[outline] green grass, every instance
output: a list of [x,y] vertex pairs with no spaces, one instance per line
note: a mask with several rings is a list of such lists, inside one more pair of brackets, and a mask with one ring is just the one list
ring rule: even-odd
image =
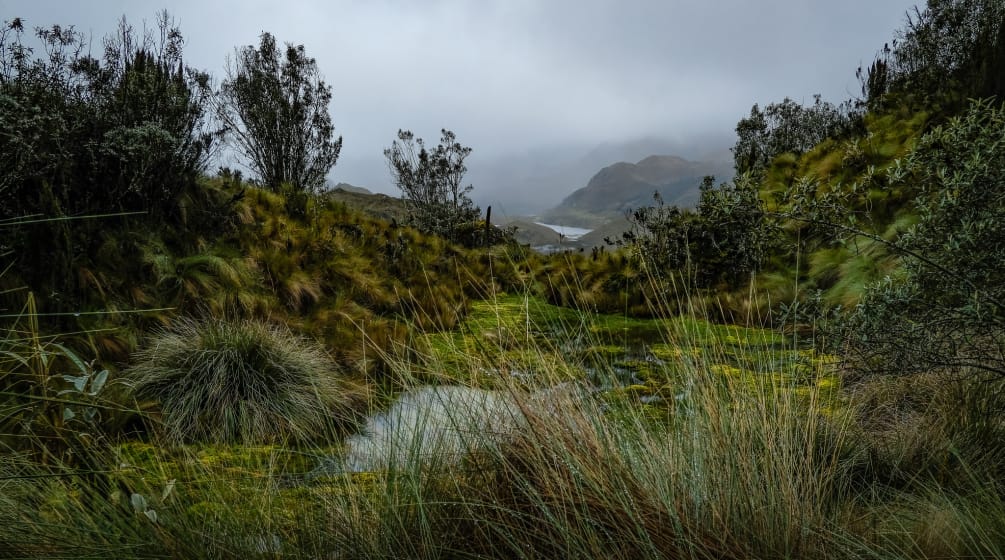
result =
[[712,351],[708,358],[730,365],[747,365],[752,359],[760,363],[773,359],[780,363],[794,359],[788,348],[791,342],[778,333],[768,330],[717,324],[684,316],[664,319],[643,319],[620,315],[589,313],[549,304],[537,297],[510,295],[474,303],[459,328],[453,331],[423,334],[417,337],[416,343],[431,379],[448,380],[477,384],[496,384],[501,374],[518,371],[523,379],[530,380],[539,371],[545,379],[559,371],[564,379],[583,377],[585,369],[596,370],[615,365],[623,369],[644,369],[653,357],[659,362],[678,361]]
[[[163,282],[130,297],[153,304],[170,289],[225,315],[272,315],[281,328],[256,322],[199,323],[143,339],[130,361],[162,384],[148,392],[136,374],[110,375],[105,391],[93,391],[100,369],[41,331],[30,308],[2,340],[0,427],[0,557],[473,558],[858,558],[991,557],[1005,555],[1005,513],[1000,484],[1005,468],[1002,428],[984,394],[1001,384],[934,377],[843,383],[836,359],[778,331],[719,324],[700,311],[743,302],[680,293],[660,311],[648,303],[661,293],[620,256],[523,258],[511,247],[473,254],[403,229],[393,238],[386,227],[333,204],[312,221],[293,221],[280,212],[282,199],[252,190],[239,213],[249,227],[226,241],[190,252],[148,244],[149,273]],[[515,429],[484,439],[466,432],[461,460],[432,467],[419,460],[371,472],[341,473],[319,468],[344,451],[338,412],[366,401],[374,412],[390,405],[401,392],[427,383],[461,385],[494,391],[519,411]],[[836,293],[850,293],[887,266],[879,250],[866,247],[859,256],[838,250],[808,256],[812,277],[832,270]],[[770,278],[779,292],[798,293],[790,275],[777,269]],[[628,297],[611,278],[616,273],[646,296]],[[323,351],[300,337],[304,331],[323,341]],[[407,251],[383,253],[397,239]],[[164,311],[149,321],[166,323],[172,314]],[[220,331],[203,341],[200,331]]]
[[[960,432],[947,421],[962,401],[935,377],[920,389],[910,381],[842,387],[833,374],[834,360],[770,331],[723,326],[692,318],[637,320],[558,309],[531,297],[508,296],[477,304],[457,332],[421,334],[428,356],[388,356],[404,385],[422,382],[430,364],[499,366],[532,356],[536,379],[501,374],[443,379],[489,386],[514,403],[520,417],[513,432],[492,435],[495,445],[480,445],[477,434],[466,434],[471,449],[457,462],[432,468],[420,462],[372,472],[310,476],[324,458],[339,455],[342,445],[277,440],[266,444],[188,444],[154,433],[148,441],[105,435],[75,459],[40,461],[16,452],[0,456],[0,547],[8,556],[246,558],[289,557],[546,558],[919,558],[935,556],[995,556],[1005,552],[1005,507],[993,481],[1000,459],[973,451],[975,432]],[[600,378],[614,378],[633,367],[641,382],[600,388],[584,380],[584,358],[556,342],[579,332]],[[646,360],[630,355],[627,341],[655,335]]]

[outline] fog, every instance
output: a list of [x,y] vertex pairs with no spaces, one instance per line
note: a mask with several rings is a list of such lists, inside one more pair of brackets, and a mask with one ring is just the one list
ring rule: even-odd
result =
[[[296,1],[292,2],[180,0],[167,5],[186,38],[186,62],[221,79],[227,56],[239,45],[257,44],[259,34],[267,30],[281,41],[304,45],[335,91],[331,109],[338,133],[344,137],[343,155],[329,177],[333,183],[346,182],[380,192],[395,193],[382,154],[400,128],[409,129],[434,144],[444,126],[454,131],[460,142],[473,148],[468,167],[476,201],[512,213],[526,213],[552,205],[580,186],[599,168],[622,159],[637,160],[654,153],[670,153],[694,159],[728,157],[736,121],[748,113],[752,104],[776,102],[787,96],[808,103],[817,92],[834,103],[859,95],[855,71],[893,38],[913,3],[905,0],[760,0],[652,0],[629,2],[590,0],[446,0]],[[100,53],[100,38],[113,30],[120,15],[138,27],[151,24],[162,5],[135,1],[75,1],[3,0],[2,19],[21,17],[27,25],[71,24],[94,38],[95,54]]]

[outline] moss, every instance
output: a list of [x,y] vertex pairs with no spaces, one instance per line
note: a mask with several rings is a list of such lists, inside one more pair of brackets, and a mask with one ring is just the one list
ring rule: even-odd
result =
[[118,446],[117,450],[121,469],[128,478],[164,482],[174,479],[188,483],[197,482],[203,478],[261,479],[265,477],[301,477],[316,468],[320,458],[336,454],[341,446],[300,448],[277,445],[200,445],[163,447],[148,443],[130,442]]

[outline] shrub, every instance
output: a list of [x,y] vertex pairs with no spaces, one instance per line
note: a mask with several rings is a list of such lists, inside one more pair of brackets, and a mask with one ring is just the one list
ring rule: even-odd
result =
[[995,102],[975,101],[966,113],[927,133],[912,152],[900,162],[890,177],[892,185],[913,189],[917,222],[891,246],[902,255],[902,271],[869,288],[860,304],[854,309],[844,326],[848,344],[860,365],[871,371],[905,373],[947,369],[1005,377],[1005,341],[1002,336],[1005,319],[1005,277],[1001,264],[1005,258],[1005,193],[1005,154],[1000,147],[1005,136],[1005,110]]
[[468,196],[473,187],[462,185],[467,168],[463,162],[473,150],[456,141],[456,134],[443,128],[441,142],[435,149],[427,149],[422,138],[416,138],[412,132],[399,130],[397,139],[384,153],[391,171],[393,182],[401,189],[411,224],[423,232],[436,234],[456,241],[463,237],[463,232],[457,231],[462,225],[476,221],[481,213]]
[[134,354],[134,364],[126,373],[137,399],[159,401],[166,435],[172,441],[248,442],[290,438],[300,440],[316,438],[346,418],[352,398],[344,383],[335,376],[336,365],[320,346],[294,334],[285,327],[249,320],[234,322],[218,319],[183,319],[171,328],[155,333],[147,347]]
[[713,177],[706,177],[702,183],[699,203],[695,211],[666,205],[656,192],[656,205],[635,210],[628,218],[633,228],[614,241],[618,245],[631,247],[649,269],[657,275],[670,277],[677,271],[690,284],[702,288],[739,285],[758,269],[776,245],[777,231],[769,220],[754,183],[748,174],[731,182],[715,186]]

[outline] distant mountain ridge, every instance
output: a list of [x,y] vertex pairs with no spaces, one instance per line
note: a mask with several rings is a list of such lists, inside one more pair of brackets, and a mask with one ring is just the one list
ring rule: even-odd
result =
[[361,187],[355,186],[351,184],[343,182],[341,182],[334,186],[333,190],[338,190],[340,189],[347,192],[359,194],[374,194],[371,190]]
[[602,169],[592,177],[586,185],[567,196],[559,205],[545,213],[543,218],[552,223],[585,227],[592,227],[616,217],[622,217],[628,210],[653,204],[653,194],[658,191],[666,203],[684,207],[692,207],[697,203],[701,181],[706,175],[715,175],[718,181],[728,180],[732,175],[732,170],[726,162],[706,162],[690,161],[674,155],[652,155],[635,163],[619,162]]

